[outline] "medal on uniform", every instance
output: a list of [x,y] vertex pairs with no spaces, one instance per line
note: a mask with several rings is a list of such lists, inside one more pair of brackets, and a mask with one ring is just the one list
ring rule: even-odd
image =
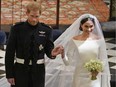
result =
[[39,31],[40,34],[45,34],[45,32],[43,31]]
[[45,38],[45,32],[43,31],[39,31],[39,36],[44,36]]
[[40,43],[39,48],[40,51],[44,48],[42,44],[41,45]]

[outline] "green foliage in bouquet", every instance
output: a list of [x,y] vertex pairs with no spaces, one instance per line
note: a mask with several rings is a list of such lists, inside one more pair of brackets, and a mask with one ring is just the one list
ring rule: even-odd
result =
[[97,78],[95,77],[99,74],[98,73],[103,71],[103,65],[102,61],[96,59],[96,60],[91,59],[90,61],[85,63],[84,67],[89,71],[90,71],[92,76],[91,79],[92,80],[96,80]]

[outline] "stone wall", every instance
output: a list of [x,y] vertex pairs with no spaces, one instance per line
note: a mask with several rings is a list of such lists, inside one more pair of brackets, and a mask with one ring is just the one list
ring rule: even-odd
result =
[[[62,24],[70,24],[76,20],[79,16],[85,13],[90,13],[96,16],[100,21],[100,22],[104,22],[108,20],[109,16],[109,9],[106,5],[102,0],[60,0],[60,11],[59,18],[60,16],[59,23]],[[27,5],[29,1],[33,1],[31,0],[2,0],[1,3],[1,24],[13,24],[13,23],[26,20],[25,10],[25,6]],[[56,24],[56,6],[57,2],[56,1],[58,0],[37,0],[38,6],[40,3],[41,7],[41,12],[40,21],[48,24]]]

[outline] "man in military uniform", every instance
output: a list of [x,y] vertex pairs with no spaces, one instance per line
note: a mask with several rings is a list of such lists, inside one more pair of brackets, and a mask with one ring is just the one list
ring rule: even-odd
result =
[[[37,3],[36,2],[32,2],[27,5],[27,13],[26,11],[27,17],[28,17],[26,22],[21,22],[14,25],[11,29],[7,45],[6,49],[5,60],[6,77],[8,81],[11,85],[11,87],[44,87],[45,81],[45,68],[44,61],[45,63],[44,55],[46,54],[49,58],[53,58],[54,59],[58,54],[62,54],[63,52],[63,47],[61,46],[54,48],[54,45],[51,38],[52,36],[51,32],[52,30],[52,29],[43,23],[41,23],[38,21],[39,13],[39,7]],[[13,61],[16,60],[16,62]]]

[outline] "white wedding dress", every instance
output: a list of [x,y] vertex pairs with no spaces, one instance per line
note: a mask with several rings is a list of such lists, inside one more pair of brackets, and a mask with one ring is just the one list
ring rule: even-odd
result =
[[[90,14],[83,14],[72,23],[70,27],[68,27],[58,39],[54,42],[55,46],[61,45],[64,47],[65,55],[65,56],[62,61],[62,59],[61,56],[57,56],[55,60],[51,60],[47,59],[46,64],[46,82],[45,87],[110,87],[110,72],[109,67],[107,54],[105,41],[104,38],[101,27],[99,22],[95,16]],[[81,31],[80,30],[80,25],[82,20],[89,17],[92,18],[93,18],[95,26],[88,39],[84,41],[76,40],[72,39],[72,38],[81,34],[83,32]],[[100,72],[97,76],[97,80],[91,80],[91,75],[84,67],[84,63],[88,62],[91,59],[99,59],[104,62],[103,63],[104,67],[103,68],[103,72]],[[89,39],[91,38],[95,38],[92,36],[94,35],[99,37],[99,39],[93,40]]]
[[[64,52],[66,53],[65,57],[62,62],[61,58],[57,58],[54,60],[50,62],[53,62],[49,64],[52,66],[47,67],[46,74],[47,72],[46,79],[46,86],[44,87],[110,87],[110,83],[109,83],[110,78],[108,76],[109,73],[106,73],[106,71],[108,71],[109,67],[108,69],[107,58],[106,60],[103,56],[105,55],[102,55],[104,51],[105,50],[103,45],[101,45],[101,39],[95,40],[90,40],[82,41],[71,39],[68,43],[65,48],[68,52]],[[91,80],[91,75],[89,71],[83,65],[91,59],[101,59],[99,60],[103,61],[103,65],[105,66],[103,72],[101,72],[97,75],[97,79],[95,80]]]
[[83,65],[91,59],[99,59],[99,54],[100,50],[99,52],[100,47],[99,40],[89,40],[85,41],[73,40],[75,45],[76,45],[77,48],[80,56],[76,58],[80,58],[77,60],[81,60],[77,62],[80,62],[76,64],[78,65],[77,66],[75,70],[73,81],[73,86],[71,87],[101,87],[101,77],[100,73],[98,74],[97,79],[98,80],[91,80],[91,75],[89,71],[86,71],[88,70],[84,67],[85,66]]
[[[109,82],[110,79],[108,75],[109,75],[109,72],[105,72],[109,70],[109,67],[107,63],[108,63],[107,59],[104,57],[104,53],[106,49],[104,49],[104,45],[103,47],[102,42],[104,40],[100,39],[92,40],[88,39],[84,41],[79,40],[75,40],[74,39],[70,40],[68,45],[67,46],[68,51],[66,55],[67,58],[65,58],[64,62],[67,66],[68,64],[75,67],[74,72],[73,70],[73,75],[72,86],[70,87],[110,87],[110,82],[109,84],[110,80]],[[103,72],[101,72],[97,75],[97,79],[95,80],[91,80],[91,75],[89,71],[84,67],[84,64],[90,60],[92,59],[98,59],[102,61],[103,63]]]

